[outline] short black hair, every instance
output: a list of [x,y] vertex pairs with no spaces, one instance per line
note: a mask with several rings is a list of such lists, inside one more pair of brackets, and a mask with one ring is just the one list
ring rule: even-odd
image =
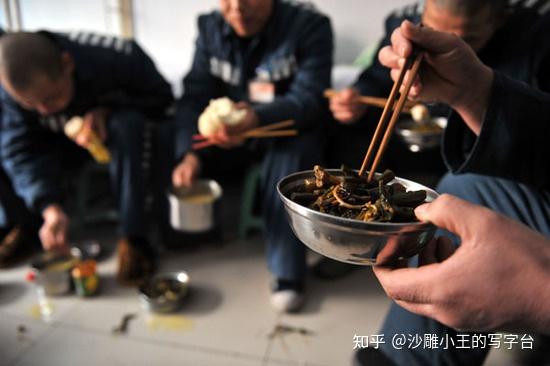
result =
[[509,2],[508,0],[433,0],[437,5],[443,8],[448,10],[454,14],[461,15],[470,15],[474,14],[486,6],[490,6],[496,12],[502,12],[508,8]]
[[0,71],[3,75],[15,89],[24,90],[32,85],[33,81],[37,76],[44,75],[48,77],[52,80],[57,80],[61,76],[63,71],[62,58],[62,52],[55,42],[43,34],[37,33],[21,32],[4,34],[0,39]]

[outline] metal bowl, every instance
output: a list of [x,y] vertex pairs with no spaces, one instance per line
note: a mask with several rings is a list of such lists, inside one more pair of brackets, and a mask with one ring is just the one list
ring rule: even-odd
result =
[[[189,286],[190,278],[186,271],[180,271],[178,272],[172,272],[162,273],[154,276],[139,288],[139,293],[140,301],[144,309],[151,312],[164,313],[168,313],[175,312],[181,308],[184,299],[187,295],[189,291]],[[155,295],[155,288],[160,281],[174,281],[177,283],[178,289],[172,297],[162,296]]]
[[[189,233],[200,233],[208,231],[215,227],[219,210],[219,202],[223,194],[221,186],[215,180],[200,179],[195,182],[193,186],[189,188],[183,187],[170,189],[168,193],[168,198],[170,206],[170,222],[172,227],[176,230]],[[205,196],[209,198],[204,201],[199,201],[193,199]]]
[[428,125],[436,126],[436,128],[422,130],[421,128],[422,124],[411,120],[407,120],[400,123],[395,127],[395,132],[407,145],[410,151],[414,152],[418,152],[438,147],[440,144],[443,131],[447,124],[447,118],[443,117],[433,117]]
[[74,266],[78,263],[79,259],[68,254],[63,254],[52,251],[41,253],[32,260],[30,272],[33,279],[36,284],[44,289],[46,295],[57,296],[67,294],[71,289],[71,276],[70,272]]
[[[284,204],[290,225],[298,239],[311,249],[327,257],[343,262],[361,265],[385,264],[390,263],[398,259],[409,258],[415,255],[433,238],[436,228],[432,224],[425,222],[397,223],[367,222],[339,217],[315,211],[290,200],[290,195],[304,185],[304,179],[315,177],[312,170],[292,174],[282,179],[278,184],[277,189]],[[428,202],[434,200],[438,195],[435,191],[417,183],[405,179],[395,178],[394,182],[402,183],[408,190],[426,190]],[[329,169],[330,174],[337,175],[342,175],[341,170]]]

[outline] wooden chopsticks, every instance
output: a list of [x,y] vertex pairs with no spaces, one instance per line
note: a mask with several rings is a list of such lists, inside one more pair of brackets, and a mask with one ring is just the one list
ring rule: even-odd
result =
[[[417,75],[423,56],[423,52],[416,50],[411,56],[407,58],[406,62],[393,86],[374,134],[358,175],[363,176],[370,161],[384,129],[385,129],[384,135],[377,152],[372,165],[369,170],[368,181],[372,179],[384,153],[396,123],[405,105],[408,95]],[[409,75],[406,83],[394,108],[395,101],[398,93],[403,83],[407,71],[409,71]],[[388,123],[387,122],[391,110],[394,110]]]
[[[384,108],[388,100],[385,98],[369,96],[358,96],[357,99],[360,103],[373,106]],[[324,91],[324,95],[326,98],[330,98],[336,95],[339,91],[332,89],[327,89]],[[410,109],[414,106],[414,103],[410,101],[406,101],[405,107],[403,108],[403,112],[410,113]]]
[[[240,137],[245,139],[252,138],[264,138],[285,137],[296,136],[299,132],[295,129],[283,129],[283,128],[292,126],[295,123],[293,119],[271,124],[255,128],[251,130],[247,131],[240,135]],[[207,140],[207,137],[200,135],[193,135],[192,139],[197,142],[192,144],[192,149],[195,150],[205,148],[216,144],[215,143]]]

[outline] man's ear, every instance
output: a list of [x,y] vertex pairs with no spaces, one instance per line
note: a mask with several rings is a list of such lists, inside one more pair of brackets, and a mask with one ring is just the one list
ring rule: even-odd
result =
[[68,53],[69,52],[63,51],[61,55],[61,59],[62,65],[63,74],[68,76],[72,75],[72,74],[74,70],[74,62],[73,57]]

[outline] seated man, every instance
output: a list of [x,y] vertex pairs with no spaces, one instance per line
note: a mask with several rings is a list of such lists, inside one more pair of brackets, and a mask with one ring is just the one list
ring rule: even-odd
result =
[[[544,171],[546,154],[544,140],[548,134],[548,124],[537,119],[539,113],[543,113],[544,98],[538,104],[530,101],[529,96],[545,95],[534,86],[530,87],[484,65],[475,68],[462,61],[460,57],[468,53],[474,58],[471,50],[451,36],[445,35],[448,40],[433,50],[436,55],[430,55],[421,71],[420,80],[411,90],[413,99],[421,95],[421,100],[437,100],[449,103],[454,110],[444,135],[443,152],[446,161],[453,174],[448,174],[437,188],[440,193],[451,193],[471,202],[485,206],[525,224],[545,236],[550,237],[550,191],[549,175]],[[382,347],[383,352],[397,364],[481,364],[488,352],[487,348],[468,349],[396,350],[389,347]],[[415,315],[393,304],[381,332],[390,338],[396,333],[413,334],[433,334],[455,336],[456,332],[431,319]],[[388,46],[380,51],[380,59],[383,64],[393,68],[398,68],[399,61],[411,48],[403,42],[399,42],[400,33],[405,33],[414,41],[427,48],[435,39],[430,30],[419,28],[407,23],[393,33],[393,48]],[[547,34],[550,23],[546,15],[546,21],[536,27],[541,36],[529,35],[529,41],[535,55],[535,79],[541,88],[548,87],[548,70],[543,68],[550,56],[550,46],[542,34]],[[446,74],[451,66],[462,71],[462,75]],[[528,129],[519,122],[526,119],[531,122]],[[485,108],[490,95],[493,101]]]
[[[33,216],[29,213],[21,199],[14,191],[10,180],[2,168],[0,166],[0,237],[2,237],[0,244],[0,268],[5,268],[13,265],[24,259],[33,252],[32,250],[36,243],[37,227],[36,221]],[[0,37],[5,33],[0,27]],[[2,111],[0,107],[0,117]]]
[[[543,61],[546,54],[544,49],[533,46],[547,29],[548,15],[539,15],[538,8],[543,9],[544,1],[524,3],[519,1],[514,8],[507,8],[508,0],[427,0],[406,7],[391,14],[385,21],[385,35],[380,44],[378,51],[390,44],[392,31],[405,19],[444,32],[454,33],[464,39],[477,54],[483,62],[493,68],[522,81],[536,85],[544,90],[550,90],[550,74]],[[364,70],[352,87],[344,89],[330,99],[330,109],[337,124],[329,151],[333,158],[353,166],[359,165],[375,129],[382,109],[369,107],[357,101],[357,96],[362,95],[385,97],[389,96],[393,83],[388,72],[376,57],[372,65]],[[447,170],[439,152],[434,149],[413,153],[397,138],[393,137],[384,156],[384,160],[381,168],[388,167],[400,175],[416,180],[421,178],[426,185],[434,185]],[[328,271],[346,273],[346,266],[333,264],[325,258],[315,270],[320,274]],[[449,112],[449,107],[434,100],[429,106],[433,115],[446,116]]]
[[239,134],[258,126],[293,119],[300,135],[293,137],[261,140],[252,153],[263,151],[262,201],[266,232],[268,263],[274,279],[271,303],[279,311],[296,310],[302,302],[306,264],[304,246],[297,240],[286,220],[284,209],[276,190],[277,181],[291,173],[310,168],[321,160],[323,147],[322,124],[325,108],[322,93],[330,84],[333,46],[331,25],[328,18],[307,5],[276,0],[221,0],[221,10],[199,17],[199,34],[192,68],[183,81],[184,93],[180,101],[177,120],[180,125],[178,136],[178,163],[173,173],[173,185],[191,185],[201,166],[219,165],[220,158],[227,158],[230,152],[213,149],[189,151],[191,136],[197,129],[198,118],[212,98],[227,97],[236,102],[246,113],[242,122],[237,126],[221,130],[210,140],[228,147],[234,147],[240,143]]
[[[69,163],[80,165],[91,159],[89,154],[66,136],[63,131],[65,123],[73,116],[83,116],[86,131],[94,131],[106,144],[111,152],[110,170],[119,205],[121,220],[121,238],[118,244],[119,267],[118,278],[122,284],[137,284],[153,270],[153,260],[147,237],[144,209],[145,188],[142,167],[143,133],[146,119],[162,117],[173,99],[170,87],[156,69],[152,61],[134,41],[81,33],[70,35],[40,32],[7,34],[0,41],[0,77],[2,81],[1,102],[3,116],[1,142],[2,163],[16,190],[31,211],[41,214],[44,221],[38,235],[45,250],[66,248],[69,220],[62,205],[61,178],[72,175],[65,167]],[[87,145],[87,139],[81,139],[80,144]]]
[[[493,68],[522,81],[533,84],[544,90],[550,90],[550,81],[549,74],[544,68],[545,47],[539,48],[536,43],[548,29],[548,8],[545,1],[515,2],[516,6],[508,7],[509,0],[427,0],[406,7],[391,14],[385,21],[385,35],[380,44],[379,50],[390,44],[392,32],[406,19],[440,31],[454,33],[462,38],[473,48],[484,63]],[[345,157],[353,157],[356,166],[365,152],[356,147],[367,146],[375,128],[382,109],[368,107],[357,101],[357,95],[365,95],[387,97],[393,84],[388,72],[375,57],[372,65],[364,70],[352,87],[345,89],[330,99],[330,108],[334,118],[339,124],[333,142],[340,148],[339,140],[343,139],[350,142],[346,151],[340,151]],[[398,172],[416,174],[420,169],[430,174],[443,174],[445,170],[437,151],[420,152],[421,158],[415,160],[398,139],[393,138],[385,157],[385,164]],[[434,113],[446,116],[448,109],[440,105],[431,105]]]

